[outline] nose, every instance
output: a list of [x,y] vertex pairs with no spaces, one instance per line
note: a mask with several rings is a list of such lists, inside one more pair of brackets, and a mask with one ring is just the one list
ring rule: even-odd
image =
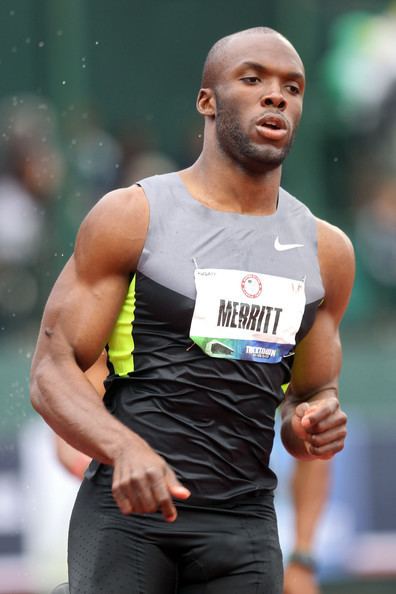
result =
[[287,106],[287,102],[280,89],[274,87],[265,93],[261,99],[261,105],[266,106],[274,107],[282,111],[285,110]]

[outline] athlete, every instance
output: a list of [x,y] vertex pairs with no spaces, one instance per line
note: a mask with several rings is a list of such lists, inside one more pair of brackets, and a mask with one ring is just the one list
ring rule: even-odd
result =
[[[196,107],[205,120],[203,151],[195,164],[180,172],[148,178],[129,188],[112,191],[97,204],[80,227],[74,253],[54,287],[45,310],[32,369],[32,403],[56,432],[73,446],[94,458],[77,497],[69,532],[69,580],[71,593],[214,594],[234,592],[281,594],[282,567],[273,502],[276,477],[269,468],[275,410],[282,403],[282,439],[287,450],[299,459],[328,459],[342,449],[346,435],[346,416],[339,406],[337,380],[342,360],[338,328],[352,289],[354,262],[352,245],[341,231],[314,217],[304,205],[280,187],[282,163],[288,153],[301,116],[305,81],[304,67],[295,49],[283,36],[269,28],[254,28],[223,38],[212,47],[206,60]],[[106,345],[109,372],[103,404],[85,374]],[[291,382],[284,398],[281,385]]]

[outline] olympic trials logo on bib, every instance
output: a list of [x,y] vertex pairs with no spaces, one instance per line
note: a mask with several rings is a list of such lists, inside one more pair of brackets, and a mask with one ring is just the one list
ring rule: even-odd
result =
[[242,279],[241,286],[243,292],[247,297],[252,298],[256,298],[260,296],[262,292],[262,284],[260,279],[257,275],[253,274],[248,274]]

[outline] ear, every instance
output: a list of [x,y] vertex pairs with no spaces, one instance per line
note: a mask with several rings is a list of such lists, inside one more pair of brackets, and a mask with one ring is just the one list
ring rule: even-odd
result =
[[214,92],[211,88],[201,88],[198,94],[196,105],[197,111],[202,115],[211,117],[215,115],[216,109],[216,104]]

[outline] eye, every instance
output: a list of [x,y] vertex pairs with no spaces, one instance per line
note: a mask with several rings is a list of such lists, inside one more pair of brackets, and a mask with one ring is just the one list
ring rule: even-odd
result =
[[240,79],[241,80],[247,84],[250,85],[254,85],[261,81],[260,80],[259,77],[255,76],[248,76]]
[[300,94],[300,88],[298,85],[294,84],[290,84],[286,86],[288,87],[287,88],[291,94],[296,95]]

